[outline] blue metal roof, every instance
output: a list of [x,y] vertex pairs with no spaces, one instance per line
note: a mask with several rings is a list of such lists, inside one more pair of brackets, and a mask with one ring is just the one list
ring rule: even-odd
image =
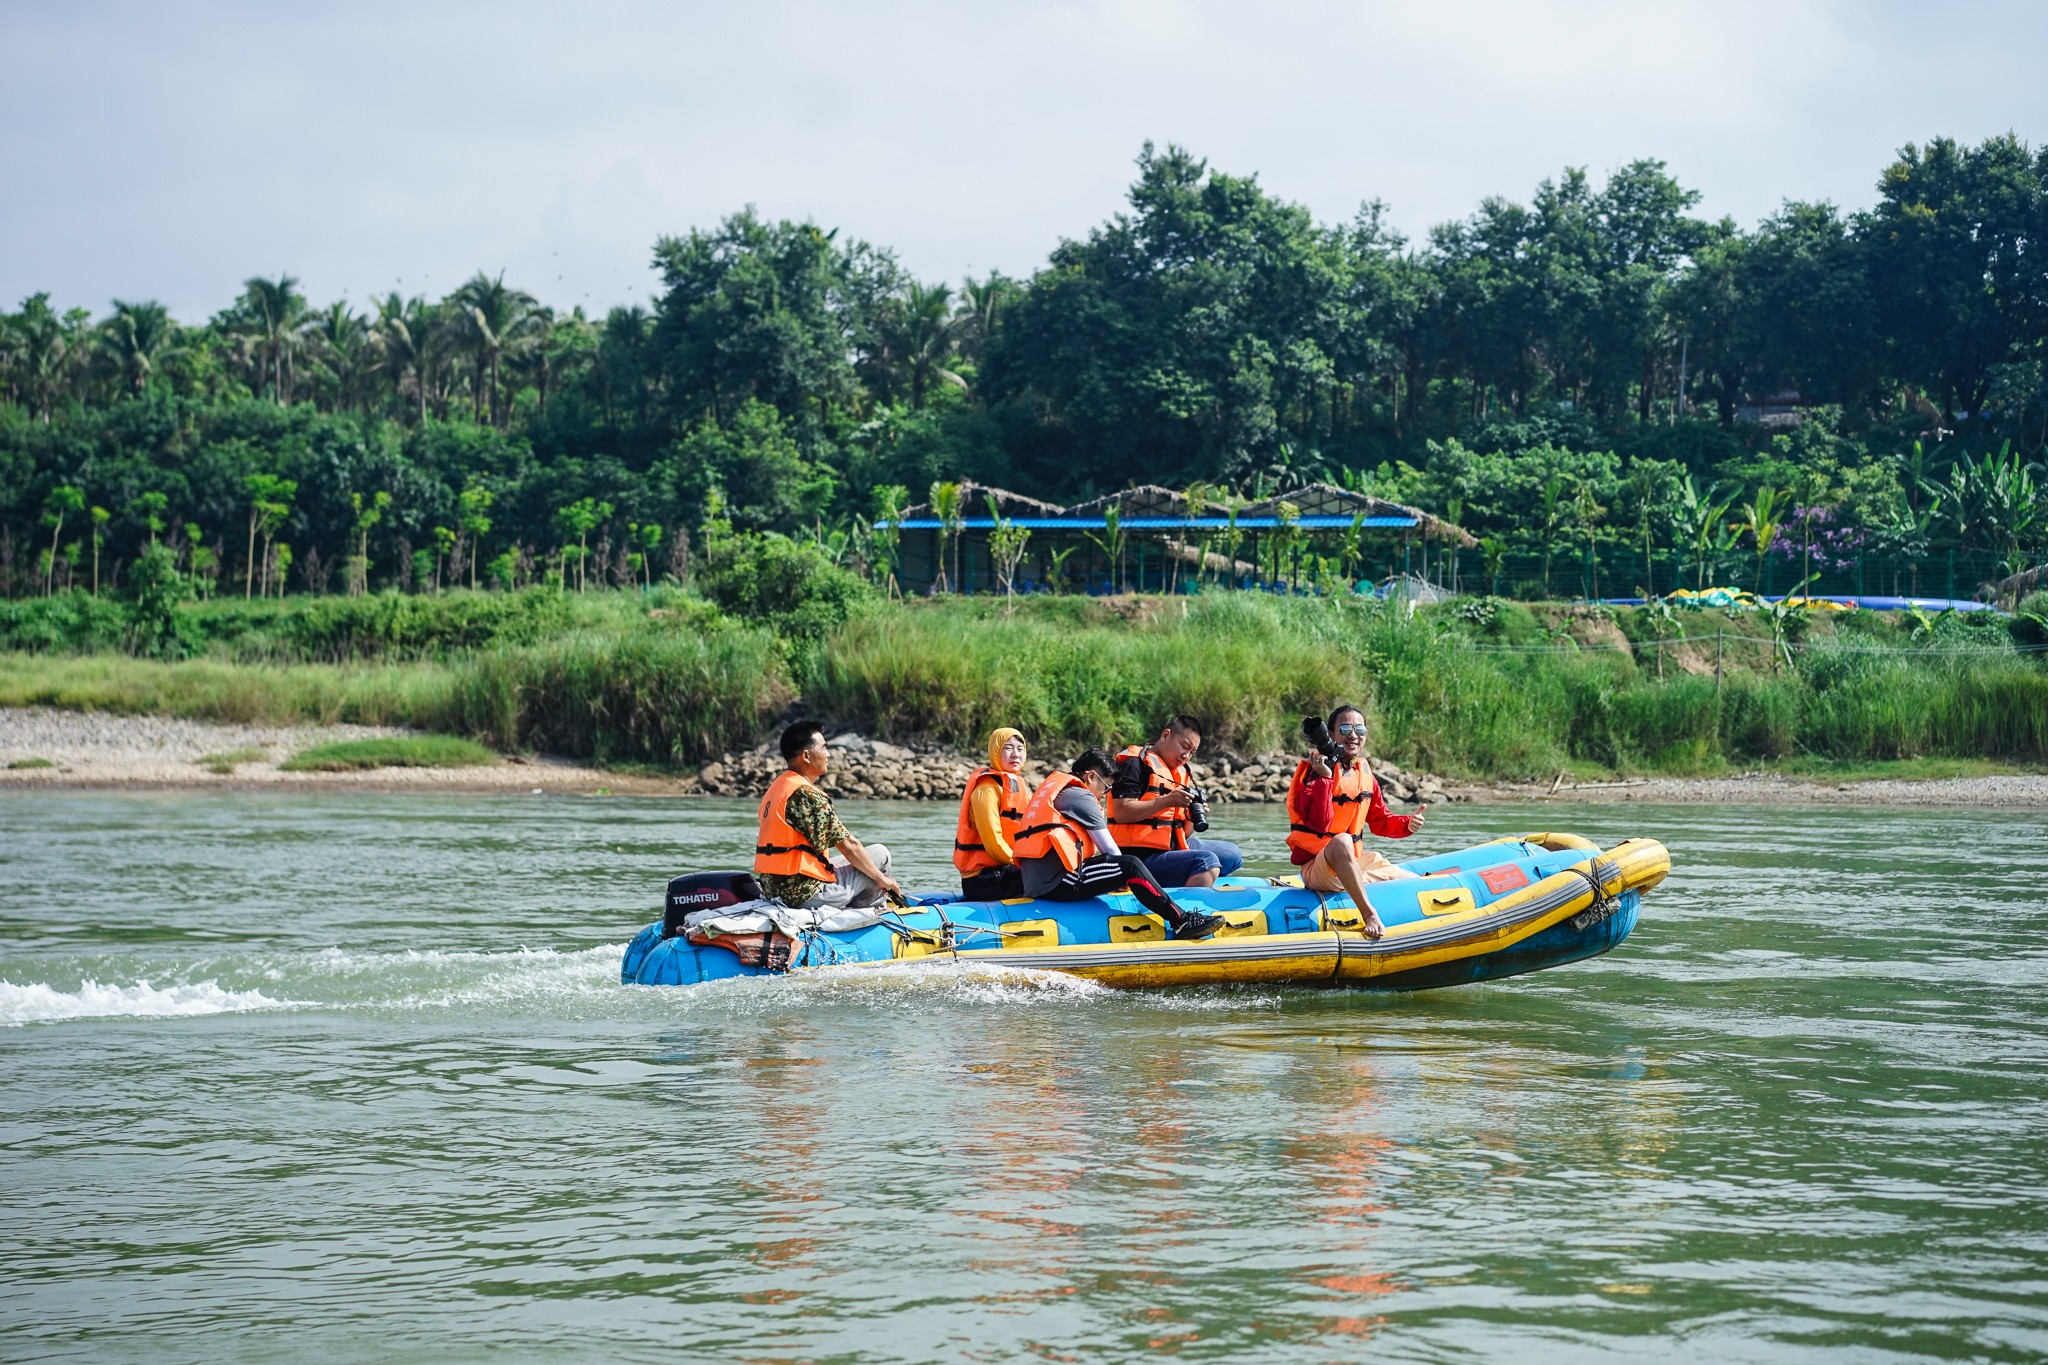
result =
[[[1196,518],[1125,518],[1119,523],[1123,530],[1179,529],[1228,530],[1233,523],[1222,517]],[[1009,525],[1032,530],[1098,530],[1107,526],[1103,519],[1043,518],[1018,517],[1006,519]],[[1302,529],[1347,529],[1354,523],[1350,516],[1301,516],[1293,524]],[[1414,529],[1418,524],[1418,518],[1395,515],[1381,515],[1362,518],[1363,527],[1377,529]],[[1283,524],[1275,517],[1241,517],[1233,524],[1240,530],[1276,529]],[[899,530],[943,530],[942,522],[933,518],[911,518],[897,524]],[[962,519],[960,529],[993,530],[997,522],[985,517]],[[887,529],[891,523],[879,520],[877,529]]]

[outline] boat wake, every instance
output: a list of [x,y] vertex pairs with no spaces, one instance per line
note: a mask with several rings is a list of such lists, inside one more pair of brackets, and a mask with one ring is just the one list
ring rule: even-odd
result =
[[[760,1017],[831,1004],[913,1009],[927,1005],[1036,1009],[1112,999],[1142,1006],[1153,1001],[1066,973],[983,962],[861,964],[772,977],[737,978],[667,991],[620,985],[617,965],[623,944],[563,950],[536,948],[489,951],[425,949],[376,951],[330,948],[308,953],[229,954],[179,962],[141,955],[96,956],[49,963],[37,973],[50,979],[22,983],[0,980],[0,1027],[116,1019],[177,1019],[268,1011],[424,1012],[505,1006],[536,1016],[605,1012]],[[1248,1000],[1245,990],[1179,992],[1170,1000],[1171,1009],[1242,1008]]]
[[73,990],[63,990],[41,982],[22,984],[0,980],[0,1026],[17,1027],[28,1024],[84,1019],[127,1018],[180,1018],[296,1007],[297,1002],[272,998],[259,990],[231,991],[212,981],[158,987],[146,979],[127,985],[107,984],[88,978]]

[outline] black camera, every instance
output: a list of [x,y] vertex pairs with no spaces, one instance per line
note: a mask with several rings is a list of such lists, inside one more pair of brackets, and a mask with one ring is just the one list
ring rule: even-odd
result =
[[1309,716],[1302,719],[1301,730],[1311,747],[1332,764],[1341,764],[1343,760],[1343,749],[1333,738],[1325,721],[1321,717]]
[[1189,798],[1188,809],[1191,827],[1197,834],[1206,832],[1209,827],[1209,809],[1206,793],[1198,787],[1190,787],[1186,789]]

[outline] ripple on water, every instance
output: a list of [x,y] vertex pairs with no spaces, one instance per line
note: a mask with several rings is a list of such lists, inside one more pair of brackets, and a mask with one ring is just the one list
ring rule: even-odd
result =
[[[334,1357],[477,1355],[997,1358],[1173,1353],[1258,1360],[1679,1353],[1749,1359],[1803,1353],[2039,1356],[2048,1276],[2048,1029],[2040,1019],[2048,836],[2032,822],[1972,812],[1445,808],[1419,852],[1539,826],[1664,837],[1677,866],[1632,940],[1607,958],[1529,979],[1407,997],[1258,989],[1130,996],[1050,973],[905,965],[665,991],[618,986],[620,941],[651,916],[661,881],[685,862],[744,857],[744,805],[345,797],[184,799],[52,795],[10,805],[0,1020],[12,1024],[0,1063],[0,1143],[12,1233],[0,1250],[0,1328],[27,1353],[161,1359],[291,1356],[310,1339]],[[948,875],[931,808],[877,804],[848,810],[923,885]],[[1232,808],[1230,833],[1269,853],[1280,845],[1273,812]]]

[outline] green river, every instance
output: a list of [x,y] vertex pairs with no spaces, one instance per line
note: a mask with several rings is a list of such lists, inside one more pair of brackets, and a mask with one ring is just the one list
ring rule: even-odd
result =
[[[1125,995],[1063,978],[918,970],[663,990],[618,985],[618,953],[679,869],[744,863],[753,822],[741,803],[546,797],[13,793],[0,797],[0,1348],[6,1360],[1090,1360],[1147,1356],[1287,1362],[1379,1358],[2039,1359],[2048,1354],[2048,890],[2048,824],[2037,813],[1621,806],[1438,807],[1414,854],[1542,828],[1665,840],[1676,864],[1632,939],[1602,959],[1502,983],[1397,997],[1273,989]],[[845,802],[850,826],[893,847],[910,886],[946,886],[950,807]],[[1216,832],[1261,852],[1248,871],[1282,871],[1276,808],[1221,808]]]

